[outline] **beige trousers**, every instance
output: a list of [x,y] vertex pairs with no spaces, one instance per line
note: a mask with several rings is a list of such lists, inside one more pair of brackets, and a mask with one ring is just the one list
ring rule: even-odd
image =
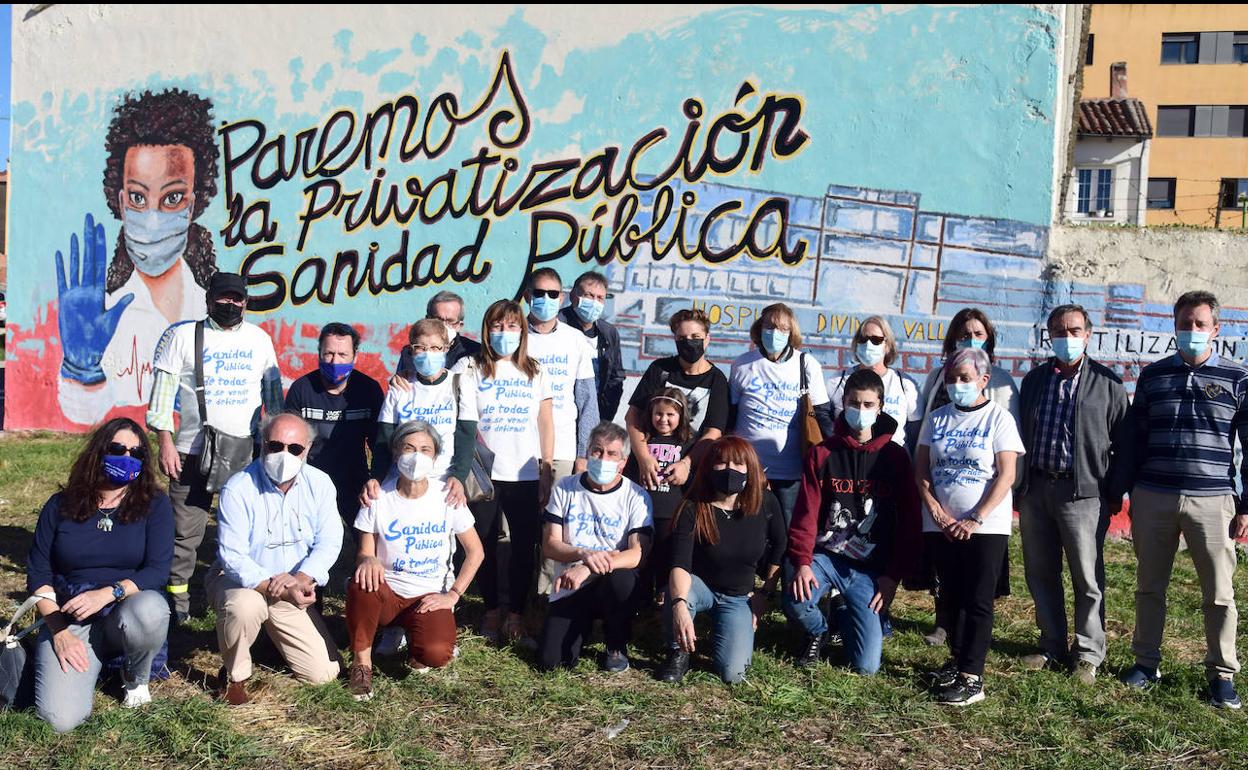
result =
[[263,627],[298,679],[315,685],[336,679],[340,669],[339,655],[325,628],[323,620],[313,607],[301,608],[287,601],[273,600],[250,588],[240,586],[218,569],[211,571],[206,580],[207,595],[217,614],[216,628],[219,646],[227,676],[231,682],[244,681],[253,674],[251,648]]
[[1137,664],[1154,668],[1159,667],[1166,612],[1166,596],[1181,533],[1185,540],[1197,574],[1201,590],[1207,650],[1205,665],[1209,677],[1233,675],[1239,671],[1236,649],[1237,614],[1232,579],[1236,566],[1236,548],[1229,531],[1236,507],[1232,495],[1197,497],[1155,491],[1137,487],[1131,493],[1130,509],[1133,543],[1137,558],[1136,624],[1133,641],[1133,650]]

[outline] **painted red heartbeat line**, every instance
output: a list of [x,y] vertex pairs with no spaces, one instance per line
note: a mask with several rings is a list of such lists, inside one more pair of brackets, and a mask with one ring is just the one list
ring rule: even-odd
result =
[[129,376],[134,377],[136,388],[136,398],[141,404],[147,397],[143,388],[145,376],[151,375],[153,369],[150,361],[140,365],[137,350],[137,335],[132,340],[132,360],[129,366],[117,372],[119,379]]

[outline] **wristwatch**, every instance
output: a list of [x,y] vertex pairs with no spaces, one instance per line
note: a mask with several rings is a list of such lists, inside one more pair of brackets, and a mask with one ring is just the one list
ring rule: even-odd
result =
[[973,521],[982,526],[984,522],[983,518],[976,513],[971,513],[968,518]]
[[112,585],[112,593],[114,601],[119,602],[123,601],[126,597],[126,592],[124,586],[119,582],[114,582]]

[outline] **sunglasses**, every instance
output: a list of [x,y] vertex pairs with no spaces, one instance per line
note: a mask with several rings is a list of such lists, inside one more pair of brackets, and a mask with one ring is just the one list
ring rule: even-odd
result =
[[274,440],[270,440],[265,443],[265,447],[268,453],[278,453],[283,451],[287,451],[293,456],[297,457],[303,454],[306,448],[303,444],[287,444]]
[[143,460],[147,457],[147,449],[144,445],[140,445],[133,447],[128,447],[123,444],[115,442],[109,442],[106,448],[106,454],[114,456],[128,455],[134,459]]
[[530,293],[532,298],[537,299],[543,296],[553,299],[558,299],[562,292],[562,290],[548,289],[549,290],[532,289]]
[[864,340],[876,345],[881,345],[885,343],[886,339],[884,336],[880,336],[864,336],[863,338]]

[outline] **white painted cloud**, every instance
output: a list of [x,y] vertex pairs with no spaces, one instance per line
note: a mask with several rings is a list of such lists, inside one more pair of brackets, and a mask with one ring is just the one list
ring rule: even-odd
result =
[[535,110],[532,116],[538,124],[560,124],[567,123],[573,117],[581,113],[585,104],[585,98],[576,94],[570,90],[565,90],[561,95],[559,100],[554,107]]

